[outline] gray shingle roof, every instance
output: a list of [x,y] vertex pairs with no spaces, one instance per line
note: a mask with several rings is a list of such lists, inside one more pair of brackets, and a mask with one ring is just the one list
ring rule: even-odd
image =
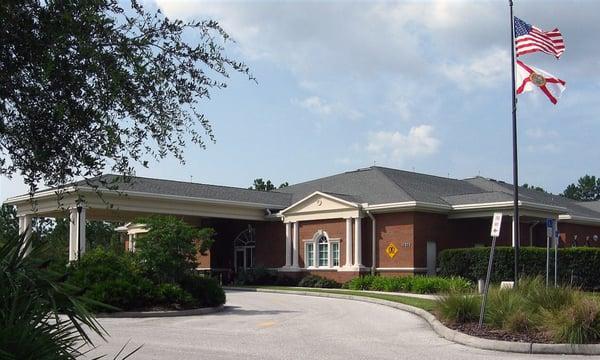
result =
[[279,192],[292,194],[292,201],[296,202],[316,191],[335,194],[340,194],[353,197],[357,203],[385,203],[411,201],[412,197],[382,173],[371,168],[367,168],[343,173],[297,184],[277,190]]
[[[284,208],[302,199],[316,191],[323,192],[354,203],[367,203],[371,205],[412,201],[449,205],[477,204],[512,201],[513,186],[507,183],[481,177],[477,177],[461,180],[423,174],[382,167],[373,166],[368,168],[351,171],[292,185],[288,187],[268,192],[223,186],[139,177],[133,177],[130,182],[122,182],[117,175],[107,175],[91,181],[99,184],[100,180],[110,182],[116,181],[120,190],[231,201],[259,204],[273,208]],[[533,203],[567,208],[570,215],[596,218],[600,219],[600,202],[581,203],[560,196],[529,189],[519,188],[520,200]],[[79,185],[86,184],[80,181]]]
[[159,179],[140,177],[131,177],[129,181],[123,181],[122,177],[115,175],[105,175],[99,178],[94,178],[86,182],[81,181],[75,184],[83,187],[89,183],[103,187],[114,185],[118,186],[118,191],[133,191],[154,194],[192,197],[217,200],[243,202],[257,204],[263,204],[267,207],[274,206],[283,208],[291,204],[291,194],[261,191],[232,187]]

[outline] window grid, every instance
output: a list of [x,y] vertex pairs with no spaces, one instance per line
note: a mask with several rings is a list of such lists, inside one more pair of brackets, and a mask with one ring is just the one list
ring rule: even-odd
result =
[[318,244],[318,254],[319,256],[318,261],[318,265],[321,266],[328,266],[329,264],[329,244],[326,237],[322,235],[319,239]]
[[306,266],[309,267],[314,266],[314,245],[312,242],[306,244],[306,257],[305,255],[306,262]]
[[339,246],[339,242],[332,242],[331,244],[332,262],[332,266],[339,266],[340,261]]

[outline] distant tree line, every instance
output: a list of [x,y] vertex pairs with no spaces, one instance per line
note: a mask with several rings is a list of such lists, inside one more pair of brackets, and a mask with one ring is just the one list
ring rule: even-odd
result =
[[[273,183],[268,179],[267,178],[266,183],[262,178],[258,178],[254,180],[253,185],[248,189],[263,191],[271,191],[277,189]],[[280,189],[289,186],[289,182],[285,182],[281,184],[280,184],[278,188]]]

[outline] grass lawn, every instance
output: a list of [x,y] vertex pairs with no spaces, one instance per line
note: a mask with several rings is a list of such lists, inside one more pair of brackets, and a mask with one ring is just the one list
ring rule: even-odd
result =
[[322,293],[329,293],[373,298],[385,300],[421,308],[429,312],[433,311],[435,304],[434,300],[409,297],[405,296],[368,293],[360,291],[342,290],[329,289],[329,290],[320,289],[316,288],[312,289],[280,286],[258,286],[255,288],[266,289],[309,292]]

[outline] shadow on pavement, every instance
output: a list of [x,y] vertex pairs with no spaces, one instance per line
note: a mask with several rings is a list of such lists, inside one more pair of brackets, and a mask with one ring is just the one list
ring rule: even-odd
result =
[[241,307],[237,306],[229,306],[225,305],[223,311],[213,314],[216,316],[231,315],[229,314],[240,315],[273,315],[285,313],[295,313],[299,311],[277,310],[263,310],[245,309]]

